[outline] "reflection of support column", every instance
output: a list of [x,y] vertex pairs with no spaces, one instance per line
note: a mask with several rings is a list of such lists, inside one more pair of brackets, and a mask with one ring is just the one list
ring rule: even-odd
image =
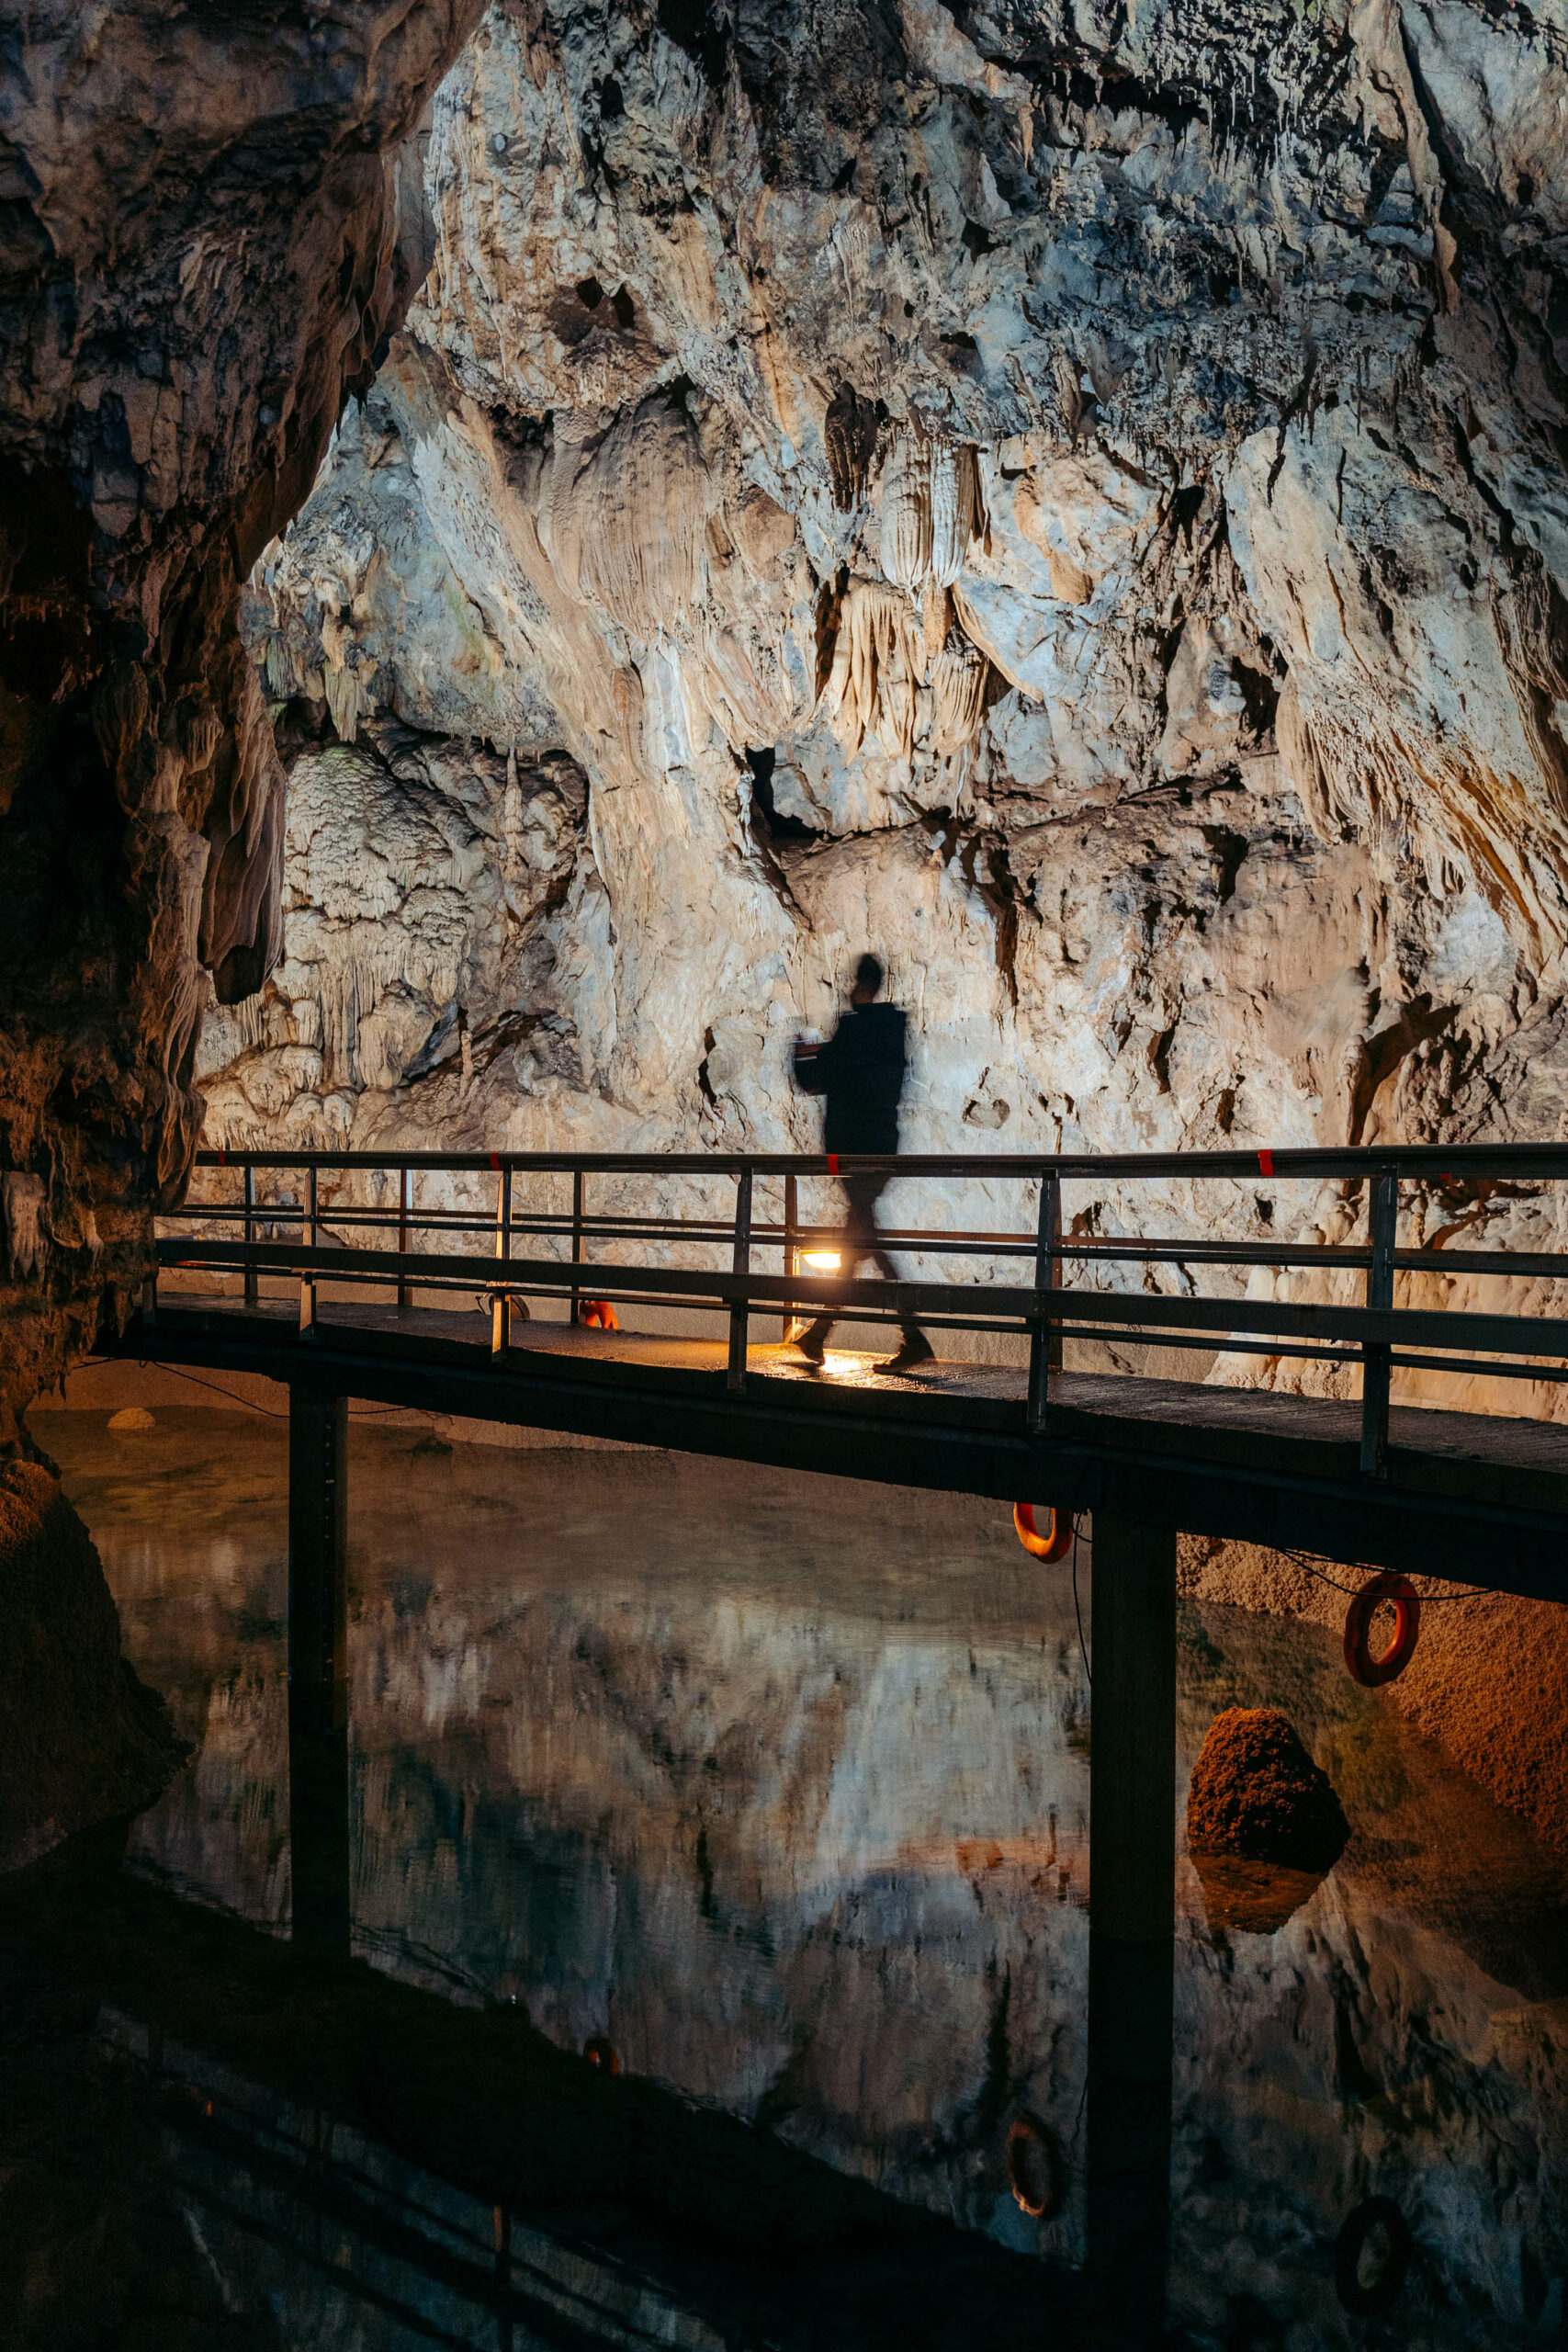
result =
[[1163,2329],[1168,2233],[1172,2049],[1175,1706],[1175,1538],[1173,1533],[1097,1514],[1094,1524],[1091,1718],[1089,2189],[1089,2259],[1112,2315],[1152,2342]]
[[349,1789],[347,1743],[346,1573],[346,1399],[296,1385],[290,1389],[288,1669],[291,1864],[294,1941],[319,1953],[346,1957],[349,1947]]

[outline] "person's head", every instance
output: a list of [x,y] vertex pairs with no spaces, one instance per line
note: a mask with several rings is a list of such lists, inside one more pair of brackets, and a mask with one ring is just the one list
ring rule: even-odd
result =
[[851,1002],[857,1005],[868,1004],[874,1001],[883,985],[884,968],[880,961],[874,954],[866,953],[859,959],[851,993]]

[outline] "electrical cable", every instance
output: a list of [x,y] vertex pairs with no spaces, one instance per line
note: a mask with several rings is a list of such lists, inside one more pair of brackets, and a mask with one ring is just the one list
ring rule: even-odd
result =
[[1077,1584],[1077,1548],[1080,1521],[1080,1515],[1075,1514],[1073,1519],[1072,1588],[1080,1654],[1088,1684],[1092,1691],[1092,1677],[1084,1637]]
[[[1330,1576],[1310,1557],[1290,1547],[1271,1546],[1280,1556],[1290,1560],[1307,1573],[1349,1599],[1358,1598],[1360,1588],[1347,1587]],[[1420,1595],[1423,1608],[1447,1601],[1472,1601],[1497,1597],[1485,1588],[1466,1592]]]
[[[287,1420],[290,1417],[287,1411],[267,1407],[175,1365],[155,1359],[139,1359],[141,1368],[154,1368],[173,1374],[220,1396],[242,1408],[270,1418]],[[363,1408],[349,1414],[350,1419],[378,1418],[408,1408],[394,1406]]]

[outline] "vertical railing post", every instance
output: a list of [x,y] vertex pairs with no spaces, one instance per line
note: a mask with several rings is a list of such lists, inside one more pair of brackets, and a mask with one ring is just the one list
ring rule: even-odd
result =
[[[738,1182],[732,1269],[738,1279],[749,1276],[750,1267],[752,1191],[752,1171],[749,1164],[741,1170]],[[739,1394],[744,1390],[749,1329],[749,1302],[743,1295],[731,1305],[727,1385],[729,1394]]]
[[[584,1176],[580,1167],[572,1172],[572,1196],[571,1264],[575,1267],[581,1266],[583,1261]],[[581,1321],[581,1299],[580,1284],[574,1280],[570,1295],[570,1322],[574,1327]]]
[[[797,1180],[792,1172],[784,1177],[784,1272],[786,1281],[793,1282],[798,1272],[799,1256],[798,1240],[799,1228]],[[787,1344],[794,1340],[800,1327],[800,1320],[795,1313],[795,1301],[791,1295],[783,1322],[783,1341]]]
[[[247,1164],[244,1172],[244,1216],[243,1233],[247,1252],[254,1248],[256,1198],[254,1168]],[[259,1305],[259,1284],[255,1264],[248,1260],[243,1273],[243,1304],[249,1309]]]
[[[508,1164],[500,1168],[498,1182],[497,1218],[495,1254],[500,1262],[510,1258],[511,1222],[511,1170]],[[492,1356],[506,1354],[509,1343],[510,1297],[505,1290],[498,1288],[492,1296]]]
[[1059,1174],[1052,1168],[1042,1175],[1037,1232],[1034,1279],[1035,1303],[1031,1324],[1027,1417],[1028,1433],[1040,1436],[1046,1429],[1050,1371],[1061,1369],[1061,1332],[1048,1317],[1047,1294],[1059,1285],[1060,1260],[1056,1250],[1061,1230]]
[[410,1287],[405,1268],[409,1249],[410,1204],[410,1170],[405,1164],[399,1170],[399,1203],[398,1248],[400,1261],[397,1288],[397,1306],[400,1311],[410,1305]]
[[[299,1332],[303,1336],[314,1333],[317,1318],[317,1289],[313,1271],[301,1277],[299,1303]],[[318,1170],[313,1163],[307,1171],[307,1202],[305,1227],[308,1249],[313,1253],[318,1246]]]
[[[1369,1227],[1371,1259],[1366,1279],[1365,1302],[1367,1308],[1387,1312],[1393,1306],[1393,1263],[1397,1232],[1398,1177],[1391,1169],[1372,1176],[1370,1187]],[[1391,1373],[1391,1348],[1387,1341],[1365,1340],[1362,1349],[1362,1421],[1360,1467],[1363,1475],[1375,1478],[1386,1477]]]

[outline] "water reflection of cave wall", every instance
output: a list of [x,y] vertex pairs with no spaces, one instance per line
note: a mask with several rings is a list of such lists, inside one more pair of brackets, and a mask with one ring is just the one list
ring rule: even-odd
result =
[[[541,1457],[455,1457],[410,1519],[404,1464],[381,1440],[357,1479],[354,1684],[357,1939],[378,1964],[480,2000],[513,1996],[567,2047],[606,2034],[626,2064],[757,2119],[841,2167],[1020,2245],[1081,2253],[1087,1948],[1087,1698],[1066,1582],[1015,1562],[979,1507],[933,1500],[917,1541],[886,1521],[883,1497],[742,1473],[673,1477],[655,1462],[597,1460],[591,1487]],[[1179,1861],[1173,2171],[1177,2299],[1197,2324],[1224,2331],[1238,2304],[1312,2312],[1316,2343],[1352,2340],[1333,2293],[1333,2238],[1347,2211],[1371,2192],[1396,2196],[1423,2251],[1415,2286],[1432,2343],[1460,2344],[1469,2327],[1550,2326],[1568,2272],[1568,2096],[1560,2019],[1568,1980],[1561,1881],[1522,1828],[1414,1739],[1393,1711],[1348,1682],[1322,1631],[1217,1608],[1184,1611],[1173,1821],[1189,1762],[1220,1707],[1266,1699],[1285,1706],[1340,1790],[1357,1834],[1344,1862],[1275,1938],[1211,1933],[1192,1872]],[[187,1526],[172,1498],[125,1536],[85,1501],[139,1647],[203,1752],[136,1836],[147,1863],[259,1917],[288,1917],[281,1543],[261,1485],[224,1521],[221,1487],[194,1483]],[[1061,2138],[1074,2188],[1064,2216],[1039,2234],[1009,2199],[1001,2166],[1007,2122],[1026,2107]]]

